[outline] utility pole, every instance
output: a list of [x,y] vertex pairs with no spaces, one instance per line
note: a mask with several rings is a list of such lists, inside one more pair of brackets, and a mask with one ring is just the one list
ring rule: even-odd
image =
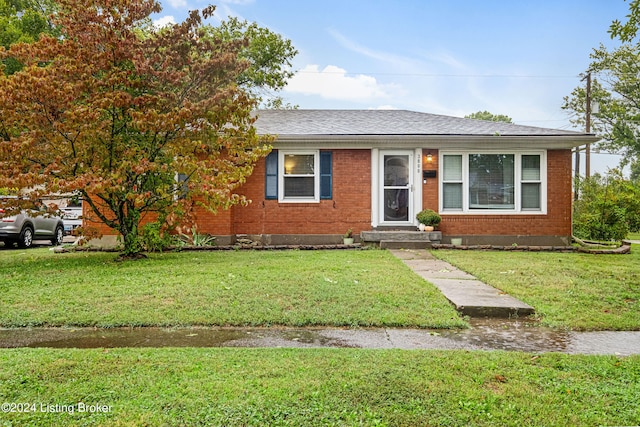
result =
[[578,146],[574,148],[575,154],[575,160],[574,183],[574,200],[578,201],[579,195],[578,185],[580,174],[580,151],[581,151],[579,146]]
[[[592,111],[591,102],[591,73],[590,71],[580,80],[583,81],[586,79],[586,84],[585,127],[585,131],[587,134],[591,132],[591,115]],[[575,147],[575,178],[576,185],[580,177],[580,154],[581,150],[580,147]],[[584,147],[585,153],[585,177],[590,178],[590,144],[588,143]],[[577,186],[574,191],[574,200],[578,200],[579,194]]]
[[[590,133],[591,129],[591,72],[589,71],[586,76],[586,106],[585,129],[586,133]],[[588,178],[590,177],[590,143],[587,143],[585,147],[585,177]]]

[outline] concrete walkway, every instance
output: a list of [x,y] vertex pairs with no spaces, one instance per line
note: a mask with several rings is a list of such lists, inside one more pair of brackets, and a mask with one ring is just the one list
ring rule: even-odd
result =
[[461,313],[473,317],[499,317],[506,318],[529,315],[534,313],[534,308],[517,299],[498,290],[478,280],[473,276],[460,270],[448,263],[437,259],[426,250],[422,249],[397,249],[389,251],[400,259],[415,272],[423,278],[436,286],[444,295]]

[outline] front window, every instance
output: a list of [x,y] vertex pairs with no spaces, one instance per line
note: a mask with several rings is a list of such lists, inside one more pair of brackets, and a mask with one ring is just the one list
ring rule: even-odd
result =
[[541,210],[541,178],[540,155],[522,155],[522,162],[521,193],[522,200],[521,205],[523,210]]
[[463,210],[463,178],[462,155],[445,155],[443,158],[443,210]]
[[471,154],[468,156],[469,196],[469,209],[514,209],[514,181],[515,177],[514,166],[514,160],[515,156],[512,154]]
[[319,174],[318,159],[319,155],[317,151],[305,152],[288,152],[280,151],[280,159],[279,163],[281,170],[281,193],[279,197],[281,201],[301,201],[306,202],[319,200]]
[[543,154],[495,153],[467,153],[453,154],[444,153],[442,157],[442,211],[477,212],[506,212],[543,211],[543,175],[542,162]]

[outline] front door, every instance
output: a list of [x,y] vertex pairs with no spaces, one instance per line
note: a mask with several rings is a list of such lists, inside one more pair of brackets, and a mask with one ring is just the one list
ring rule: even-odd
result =
[[382,151],[380,157],[380,188],[381,193],[380,198],[381,203],[379,212],[381,212],[380,218],[382,224],[389,225],[407,225],[413,222],[413,193],[412,189],[413,177],[413,157],[414,153],[411,151],[400,151],[386,152]]

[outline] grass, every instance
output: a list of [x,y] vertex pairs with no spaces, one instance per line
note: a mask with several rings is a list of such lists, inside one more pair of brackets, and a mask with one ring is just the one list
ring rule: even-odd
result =
[[634,233],[629,233],[627,237],[627,239],[631,240],[640,241],[640,232],[636,232]]
[[467,327],[465,323],[436,288],[411,272],[404,264],[386,251],[256,251],[194,252],[151,254],[149,259],[132,262],[115,262],[115,254],[95,253],[54,254],[46,248],[26,251],[0,250],[0,326],[9,327],[37,326],[181,326],[190,325],[389,326],[442,328]]
[[[16,349],[0,351],[0,402],[28,404],[36,412],[0,414],[0,426],[33,425],[60,426],[73,425],[262,426],[374,425],[385,426],[444,426],[637,425],[640,421],[640,357],[541,355],[500,352],[427,351],[332,349],[188,349],[148,349],[86,350]],[[106,406],[107,413],[77,412],[78,403]],[[40,412],[42,407],[56,409],[66,412]]]
[[630,255],[602,255],[567,253],[481,251],[434,251],[434,255],[451,263],[495,287],[535,307],[538,316],[544,325],[582,330],[640,330],[640,248],[635,244]]
[[[429,351],[342,349],[140,348],[108,349],[20,349],[0,349],[0,425],[66,426],[71,425],[131,426],[146,425],[315,426],[320,425],[439,426],[640,425],[640,357],[590,356],[509,352]],[[325,251],[174,253],[153,255],[146,261],[117,263],[113,254],[83,253],[56,255],[45,249],[22,251],[0,251],[0,325],[5,326],[46,325],[297,325],[462,326],[466,325],[436,291],[386,251]],[[450,261],[536,306],[544,323],[588,329],[638,329],[638,255],[610,256],[535,253],[439,251],[435,254]]]

